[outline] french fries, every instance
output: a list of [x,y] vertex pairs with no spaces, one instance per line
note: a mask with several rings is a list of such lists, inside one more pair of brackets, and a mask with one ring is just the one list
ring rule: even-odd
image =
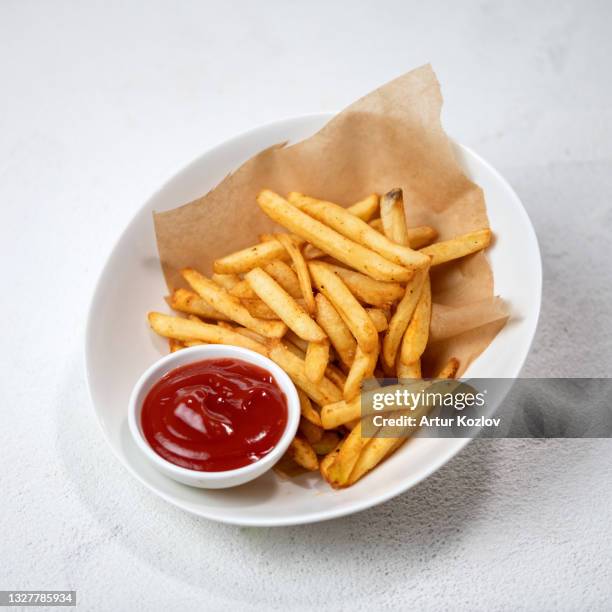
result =
[[225,344],[242,347],[267,355],[267,348],[262,344],[233,331],[217,326],[155,312],[150,312],[148,316],[149,324],[154,331],[164,337],[182,341],[198,340],[209,343],[218,344]]
[[[257,197],[258,203],[262,209],[270,218],[340,261],[378,280],[393,281],[407,281],[412,275],[412,270],[394,263],[386,259],[379,254],[347,238],[330,227],[301,211],[274,192],[264,189]],[[352,220],[359,220],[352,215],[347,214]],[[275,243],[263,243],[263,245],[270,245]],[[268,261],[276,257],[270,257]]]
[[[154,332],[167,339],[170,352],[204,344],[227,344],[247,348],[270,358],[285,371],[297,387],[300,406],[298,433],[275,469],[290,477],[316,471],[334,488],[350,487],[395,452],[417,427],[403,427],[401,437],[385,437],[384,428],[365,429],[375,409],[376,393],[393,393],[424,389],[435,383],[421,376],[450,379],[461,373],[458,359],[452,358],[436,372],[432,372],[430,355],[421,361],[425,349],[448,334],[448,326],[438,321],[448,310],[452,310],[452,334],[462,334],[468,324],[473,325],[475,313],[494,311],[487,300],[467,304],[459,311],[446,305],[437,273],[430,276],[431,268],[488,247],[493,234],[488,228],[436,243],[437,230],[428,226],[408,227],[401,188],[390,189],[381,199],[374,193],[346,208],[292,191],[287,198],[265,189],[256,196],[260,209],[287,232],[259,234],[259,243],[215,260],[210,278],[189,267],[180,272],[192,289],[178,288],[165,300],[181,317],[150,311],[147,321]],[[409,414],[417,419],[428,411],[428,406],[418,406]],[[434,305],[434,322],[432,326],[432,279],[440,303]],[[385,387],[382,378],[398,379]]]
[[329,355],[330,345],[329,340],[326,339],[319,342],[309,342],[305,357],[305,369],[307,377],[315,383],[321,380],[325,373],[329,360]]
[[244,276],[260,299],[266,303],[290,329],[300,337],[309,342],[322,342],[326,339],[326,335],[318,325],[286,291],[269,275],[260,268],[254,268]]
[[341,279],[326,264],[319,262],[309,262],[309,270],[318,290],[330,301],[354,336],[362,350],[367,353],[374,351],[378,343],[378,337],[376,329],[368,314]]
[[402,189],[393,189],[384,195],[381,200],[380,207],[382,226],[384,235],[392,241],[401,245],[410,245],[404,210]]
[[315,313],[315,305],[314,296],[312,290],[312,284],[306,263],[302,254],[290,236],[286,234],[278,234],[277,239],[283,246],[291,258],[298,279],[300,290],[303,296],[305,303],[307,312],[311,315]]
[[413,363],[419,359],[424,351],[428,340],[431,314],[431,286],[429,276],[427,276],[423,284],[420,297],[411,320],[403,336],[400,354],[400,358],[403,363],[408,364]]
[[473,232],[445,241],[436,243],[421,249],[419,252],[431,256],[431,265],[434,266],[459,258],[486,248],[490,244],[492,237],[491,229],[484,229]]
[[292,193],[289,197],[289,201],[304,212],[335,230],[347,238],[372,250],[392,262],[408,268],[420,268],[428,263],[426,256],[401,244],[394,243],[385,236],[374,230],[364,221],[351,214],[345,209],[333,203],[314,199],[300,194]]
[[346,324],[328,299],[322,293],[318,293],[316,297],[317,312],[316,321],[328,336],[331,343],[338,355],[344,365],[350,367],[354,359],[356,350],[357,343]]
[[264,336],[272,338],[279,338],[283,336],[287,329],[284,323],[280,321],[272,321],[255,318],[250,313],[241,303],[239,299],[231,295],[223,288],[191,268],[186,268],[181,271],[182,276],[191,286],[209,305],[223,313],[226,317]]

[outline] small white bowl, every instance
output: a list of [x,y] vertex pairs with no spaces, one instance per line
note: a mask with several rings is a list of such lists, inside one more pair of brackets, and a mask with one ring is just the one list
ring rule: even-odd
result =
[[[289,376],[278,366],[266,357],[248,349],[225,345],[204,345],[187,348],[167,355],[157,361],[144,372],[135,385],[129,399],[128,416],[129,428],[136,445],[153,465],[165,475],[181,483],[198,488],[219,489],[237,486],[255,479],[273,467],[286,451],[297,430],[300,417],[300,406],[297,391]],[[269,371],[273,376],[286,398],[288,415],[286,427],[277,445],[266,455],[257,461],[237,469],[211,472],[193,470],[173,464],[156,453],[149,444],[143,433],[141,425],[141,412],[143,403],[152,386],[167,373],[176,368],[187,364],[209,359],[225,359],[225,358],[241,360]]]

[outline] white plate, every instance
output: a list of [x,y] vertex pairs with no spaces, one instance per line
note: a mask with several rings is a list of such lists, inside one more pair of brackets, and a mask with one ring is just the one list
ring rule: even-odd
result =
[[[296,142],[315,133],[331,118],[331,114],[317,114],[279,121],[247,132],[207,152],[174,177],[145,203],[118,240],[102,272],[91,304],[86,337],[86,361],[89,389],[96,413],[105,435],[116,455],[132,474],[156,494],[184,510],[206,518],[239,525],[260,526],[288,525],[315,522],[354,513],[385,501],[407,490],[439,468],[459,451],[469,440],[417,438],[404,445],[395,455],[357,484],[342,491],[333,491],[315,475],[306,475],[291,481],[281,480],[272,472],[250,483],[234,489],[214,491],[198,490],[178,483],[162,475],[144,459],[132,440],[127,426],[127,405],[132,386],[146,368],[167,351],[167,345],[151,333],[145,321],[145,312],[163,307],[162,297],[166,291],[158,260],[151,212],[170,209],[202,195],[254,154],[271,145],[285,141]],[[488,255],[495,275],[495,292],[510,302],[513,318],[465,374],[476,378],[517,377],[526,357],[536,329],[541,299],[541,258],[535,233],[521,202],[508,184],[489,164],[465,147],[457,145],[456,154],[467,174],[484,189],[491,226],[498,236]]]

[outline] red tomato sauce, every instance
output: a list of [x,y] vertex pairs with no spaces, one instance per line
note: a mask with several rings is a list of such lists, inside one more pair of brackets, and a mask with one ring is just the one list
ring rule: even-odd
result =
[[144,400],[141,416],[142,429],[146,439],[158,455],[179,466],[197,471],[223,471],[243,467],[260,459],[270,452],[280,440],[288,420],[287,400],[272,374],[266,370],[238,359],[211,359],[185,365],[168,372],[151,389]]

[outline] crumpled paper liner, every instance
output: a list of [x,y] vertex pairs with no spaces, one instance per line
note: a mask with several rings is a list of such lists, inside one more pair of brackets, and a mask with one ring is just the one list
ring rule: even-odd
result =
[[[350,105],[313,136],[294,145],[272,147],[254,156],[207,194],[192,202],[171,210],[153,214],[161,265],[170,291],[184,284],[178,270],[189,265],[210,274],[213,260],[257,242],[257,234],[279,229],[257,206],[255,197],[263,187],[285,194],[295,190],[347,206],[374,191],[381,194],[395,187],[403,189],[408,226],[431,225],[437,229],[441,240],[489,226],[483,191],[467,178],[455,159],[451,144],[440,123],[442,100],[439,84],[431,67],[426,65],[401,76]],[[450,309],[474,302],[494,301],[492,272],[484,253],[475,254],[432,269],[432,300]],[[464,314],[463,321],[469,323],[468,331],[430,344],[423,359],[426,375],[447,358],[455,355],[461,362],[459,374],[486,348],[506,322],[505,318],[474,327],[478,320]],[[434,326],[438,316],[434,308]]]

